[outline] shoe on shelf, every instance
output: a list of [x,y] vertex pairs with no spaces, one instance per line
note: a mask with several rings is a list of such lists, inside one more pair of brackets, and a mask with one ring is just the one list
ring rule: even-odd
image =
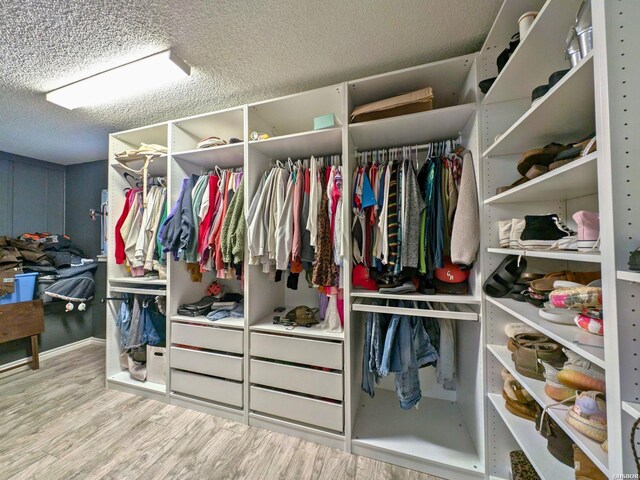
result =
[[536,165],[548,167],[554,160],[559,153],[569,148],[569,146],[563,145],[556,143],[551,143],[542,148],[534,149],[524,152],[521,158],[518,162],[517,169],[522,176],[526,176],[526,175],[530,168]]
[[546,249],[577,250],[577,235],[562,222],[557,214],[548,214],[544,215],[529,215],[525,216],[525,226],[518,242],[520,248],[529,249]]
[[557,423],[549,416],[547,411],[540,410],[535,419],[536,429],[547,441],[547,450],[559,461],[568,466],[573,467],[573,442],[563,429],[559,427]]
[[580,284],[581,285],[587,285],[592,282],[601,278],[601,274],[600,271],[590,272],[581,272],[561,271],[546,274],[542,279],[533,280],[530,284],[530,288],[538,293],[549,293],[555,289],[554,285],[556,281],[568,281]]
[[512,227],[512,220],[504,220],[498,222],[498,226],[499,244],[500,248],[508,248],[510,244],[510,239]]
[[634,271],[640,271],[640,248],[639,248],[634,251],[630,253],[628,264],[629,268],[629,270]]
[[539,408],[537,404],[533,398],[511,374],[504,368],[501,373],[504,383],[502,395],[505,400],[505,406],[508,411],[517,416],[531,421],[535,420],[536,413]]
[[512,226],[510,235],[510,239],[509,248],[516,249],[520,247],[520,244],[519,244],[521,236],[526,226],[526,222],[525,219],[512,219]]
[[509,338],[508,345],[508,349],[514,354],[516,350],[516,344],[523,345],[533,343],[544,343],[552,341],[545,335],[536,331],[532,333],[528,332],[515,334],[514,336]]
[[496,190],[496,195],[500,194],[513,188],[521,185],[542,175],[549,172],[549,167],[542,165],[533,165],[527,171],[525,175],[515,181],[511,184],[507,186],[498,187]]
[[594,463],[575,443],[573,446],[574,454],[575,480],[607,480],[607,477]]
[[558,382],[567,387],[582,391],[589,391],[589,390],[602,392],[606,392],[605,373],[603,369],[582,357],[576,353],[569,349],[562,349],[567,358],[562,370],[557,374]]
[[514,342],[515,350],[513,355],[516,370],[521,374],[527,377],[539,380],[544,381],[544,368],[537,360],[543,360],[552,364],[558,364],[563,362],[565,358],[560,345],[554,342],[534,342],[522,343]]
[[573,406],[568,410],[566,418],[568,423],[578,431],[588,437],[601,443],[607,440],[607,428],[606,403],[603,392],[589,391],[579,393]]
[[600,236],[599,212],[593,212],[582,210],[575,213],[572,218],[578,225],[577,233],[578,249],[580,251],[591,251],[598,248]]
[[603,320],[600,318],[596,318],[580,313],[575,316],[574,322],[577,326],[583,330],[596,335],[603,336],[604,332]]
[[565,386],[560,383],[558,379],[558,374],[563,365],[559,364],[554,365],[548,362],[541,360],[539,360],[544,369],[545,389],[545,393],[552,399],[558,402],[562,402],[576,395],[576,390]]

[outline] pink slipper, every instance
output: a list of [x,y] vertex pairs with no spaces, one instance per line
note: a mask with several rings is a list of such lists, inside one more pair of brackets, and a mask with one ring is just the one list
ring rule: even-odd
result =
[[604,335],[603,327],[603,323],[602,319],[597,319],[581,314],[577,314],[574,321],[577,326],[586,331],[598,335]]

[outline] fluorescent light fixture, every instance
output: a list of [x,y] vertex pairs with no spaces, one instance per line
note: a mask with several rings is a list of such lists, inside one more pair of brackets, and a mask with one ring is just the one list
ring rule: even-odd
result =
[[47,93],[46,100],[71,110],[80,107],[100,104],[155,88],[160,85],[166,84],[181,79],[190,75],[190,67],[169,50],[166,50],[78,81]]

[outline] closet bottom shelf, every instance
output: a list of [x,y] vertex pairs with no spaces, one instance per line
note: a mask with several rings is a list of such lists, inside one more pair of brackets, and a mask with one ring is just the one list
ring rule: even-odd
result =
[[162,394],[166,394],[166,385],[150,382],[143,382],[133,379],[128,371],[122,371],[112,376],[108,377],[107,381],[128,387],[133,387],[145,391]]
[[[435,468],[458,471],[460,476],[455,476],[451,473],[445,478],[461,478],[465,474],[464,478],[483,477],[483,467],[458,408],[454,402],[424,397],[418,408],[405,411],[400,409],[395,392],[378,388],[374,398],[370,398],[363,393],[353,432],[354,453],[365,454],[364,450],[381,452],[387,456],[396,456],[409,459],[414,464],[434,464],[433,474],[437,474]],[[422,471],[430,471],[427,467]]]
[[[520,447],[523,450],[538,473],[543,480],[566,480],[573,479],[575,474],[574,469],[565,465],[553,457],[547,450],[547,441],[536,431],[534,422],[515,416],[505,409],[505,402],[500,394],[488,394],[489,398],[495,409],[502,419]],[[505,452],[504,461],[508,462],[508,452]]]

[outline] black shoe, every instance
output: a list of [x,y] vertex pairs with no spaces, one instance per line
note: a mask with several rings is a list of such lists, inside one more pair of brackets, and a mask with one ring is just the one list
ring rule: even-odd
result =
[[577,237],[576,233],[567,227],[560,219],[557,214],[548,214],[546,215],[529,215],[525,216],[525,227],[518,242],[520,247],[526,249],[547,249],[578,250],[577,245]]

